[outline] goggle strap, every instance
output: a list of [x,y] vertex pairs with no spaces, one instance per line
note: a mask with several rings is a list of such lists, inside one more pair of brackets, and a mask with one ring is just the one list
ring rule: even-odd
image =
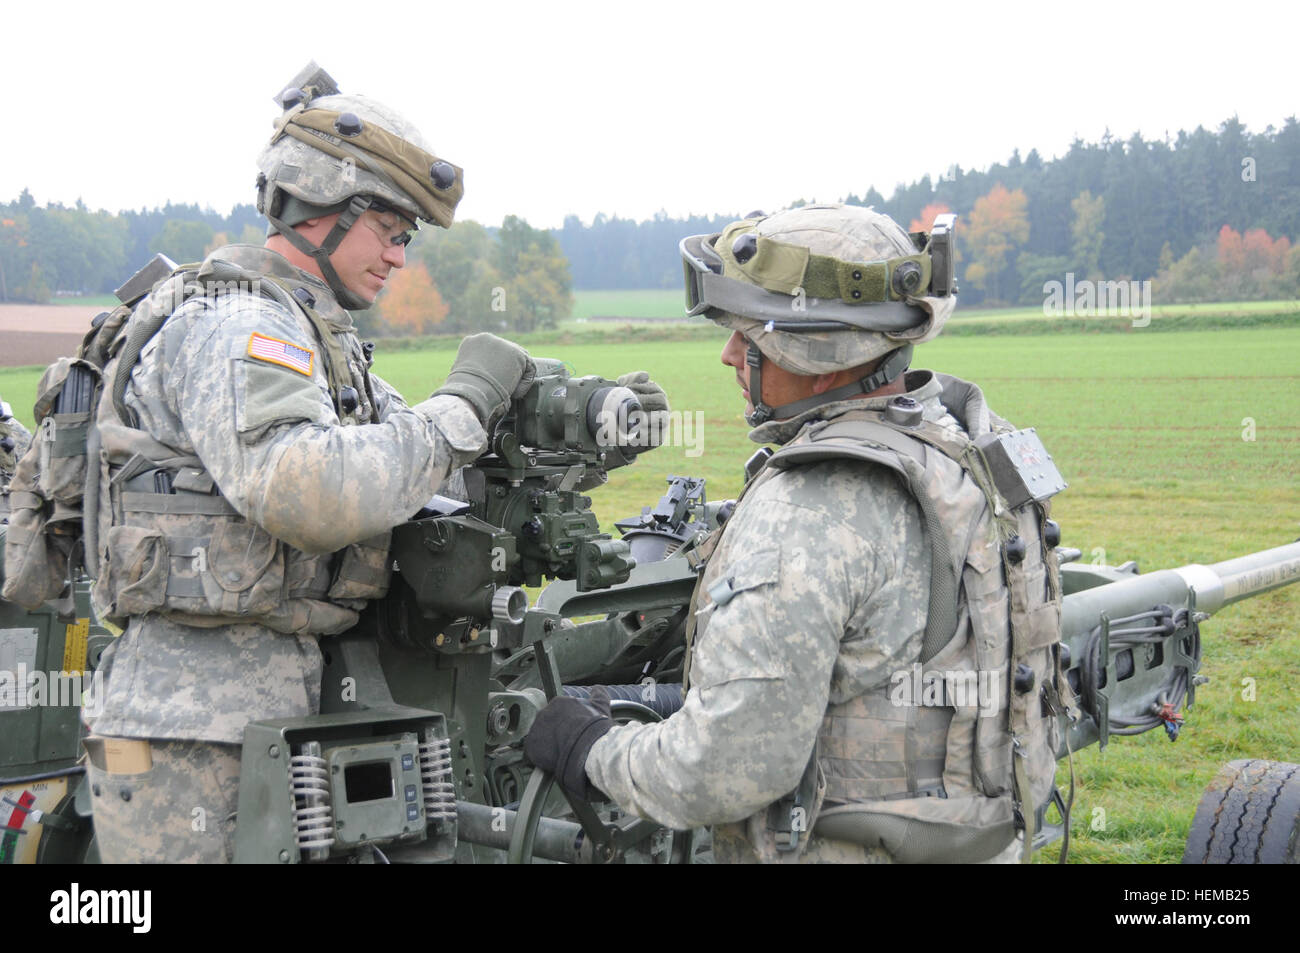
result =
[[834,321],[848,328],[885,333],[898,333],[910,331],[924,324],[931,316],[921,308],[899,301],[876,302],[868,306],[846,304],[837,298],[823,299],[812,297],[803,299],[767,291],[754,285],[710,272],[695,271],[695,277],[698,300],[691,312],[698,314],[713,309],[763,321],[799,321],[797,306],[801,301],[809,320]]
[[763,355],[755,343],[747,340],[746,364],[750,369],[749,381],[750,401],[754,408],[753,414],[748,415],[747,420],[754,428],[774,418],[775,410],[764,403],[762,399],[762,365]]

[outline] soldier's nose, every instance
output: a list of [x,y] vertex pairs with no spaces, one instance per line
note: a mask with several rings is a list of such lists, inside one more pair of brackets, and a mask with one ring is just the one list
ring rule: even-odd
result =
[[740,369],[744,364],[745,340],[740,331],[733,331],[721,353],[721,362],[725,365]]

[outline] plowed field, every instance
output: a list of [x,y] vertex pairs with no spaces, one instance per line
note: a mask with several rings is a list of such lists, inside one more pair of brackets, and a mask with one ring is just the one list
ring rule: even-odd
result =
[[7,367],[47,364],[61,356],[74,353],[89,326],[90,319],[102,309],[92,307],[53,305],[0,304],[0,366]]

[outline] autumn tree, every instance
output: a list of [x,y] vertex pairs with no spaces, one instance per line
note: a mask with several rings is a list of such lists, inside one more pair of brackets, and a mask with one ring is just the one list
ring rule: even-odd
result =
[[1262,270],[1272,274],[1279,274],[1284,268],[1291,242],[1284,236],[1273,240],[1264,229],[1248,229],[1243,236],[1225,224],[1219,232],[1217,243],[1218,261],[1221,266],[1231,271],[1247,274]]
[[1220,294],[1225,298],[1258,298],[1271,296],[1270,290],[1286,269],[1291,246],[1288,237],[1271,238],[1265,229],[1249,229],[1242,235],[1225,224],[1219,231],[1216,244]]
[[1027,214],[1027,198],[1022,189],[1010,191],[999,183],[992,188],[988,194],[976,200],[963,233],[964,242],[970,250],[971,263],[966,267],[965,277],[986,293],[990,301],[1000,300],[999,293],[1012,251],[1029,239],[1029,224]]
[[951,213],[951,209],[947,204],[940,202],[926,204],[918,217],[912,220],[908,228],[908,232],[931,232],[934,221],[938,215]]
[[383,318],[391,331],[404,335],[415,336],[432,333],[450,312],[425,268],[420,262],[409,262],[406,266],[391,273],[381,308]]

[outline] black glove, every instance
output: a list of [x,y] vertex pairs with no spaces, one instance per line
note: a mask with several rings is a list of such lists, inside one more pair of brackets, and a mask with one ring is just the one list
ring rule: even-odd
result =
[[434,394],[449,394],[463,398],[471,404],[484,428],[488,430],[505,411],[511,398],[520,395],[535,376],[535,366],[525,350],[512,343],[489,333],[480,333],[463,338],[447,380]]
[[551,772],[565,791],[574,796],[589,800],[604,796],[588,782],[585,768],[588,755],[593,744],[615,725],[611,713],[610,698],[604,686],[593,686],[589,700],[563,696],[554,699],[538,713],[524,743],[524,752],[527,759],[538,768]]

